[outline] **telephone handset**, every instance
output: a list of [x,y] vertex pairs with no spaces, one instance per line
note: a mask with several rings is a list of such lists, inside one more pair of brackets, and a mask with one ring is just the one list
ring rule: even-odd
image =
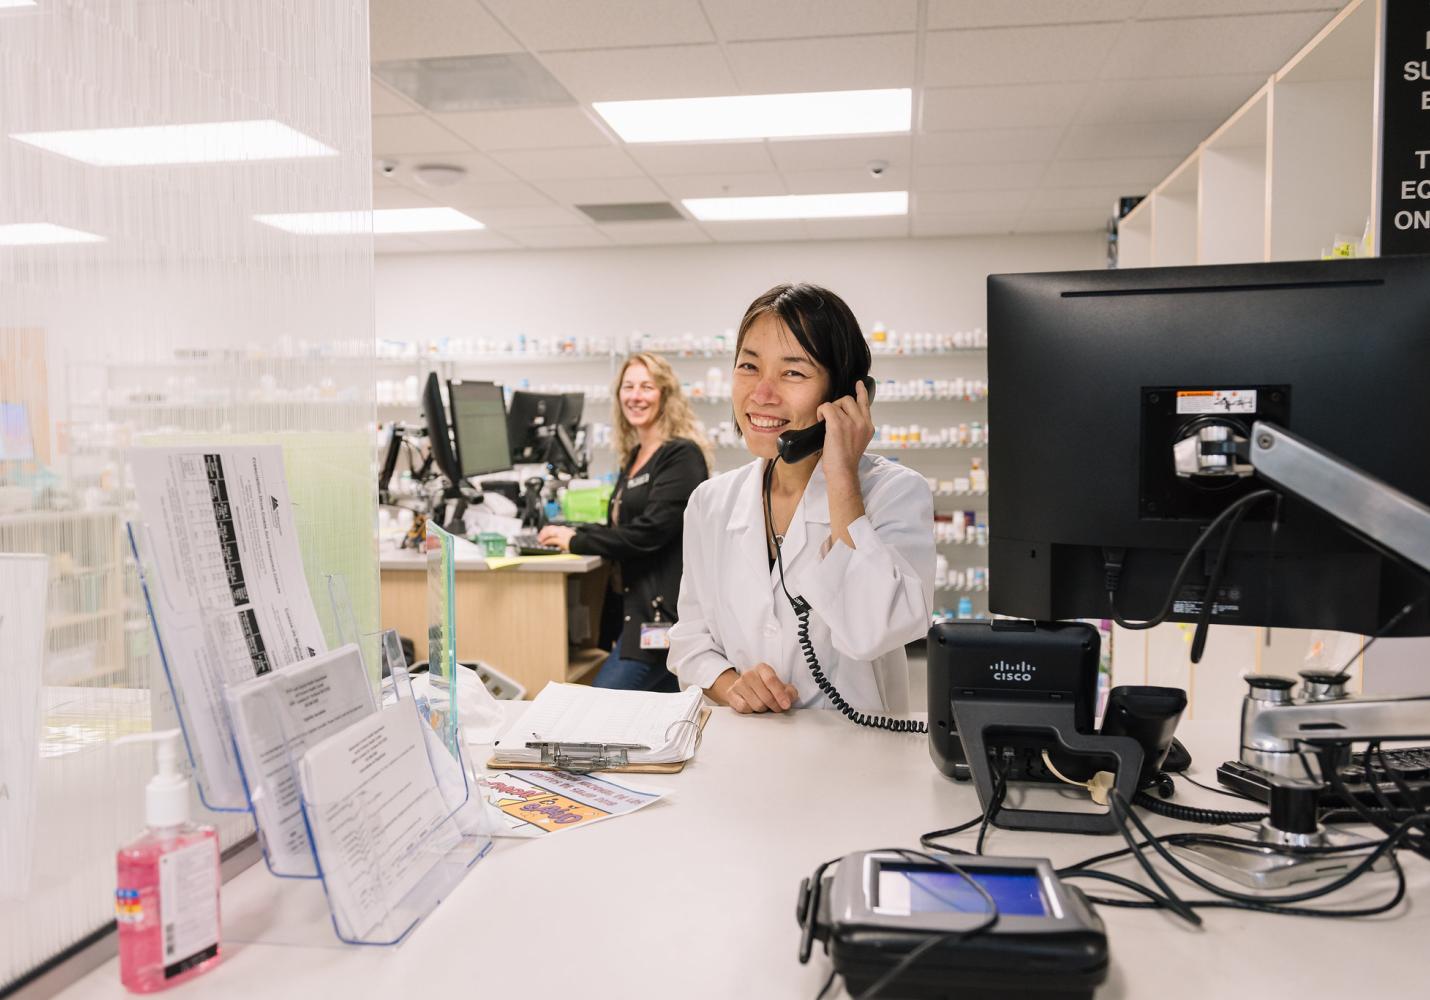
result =
[[[806,458],[823,447],[826,427],[822,420],[812,426],[784,433],[779,436],[777,443],[779,457],[787,464],[794,464]],[[872,377],[866,376],[861,379],[865,386],[869,402],[874,400],[876,382]],[[850,396],[854,394],[851,388]]]

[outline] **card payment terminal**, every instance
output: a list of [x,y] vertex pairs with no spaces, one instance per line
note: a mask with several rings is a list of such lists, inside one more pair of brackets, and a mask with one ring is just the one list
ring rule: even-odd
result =
[[[890,997],[957,997],[961,1000],[994,1000],[998,998],[1089,998],[1108,973],[1108,950],[1103,925],[1080,891],[1061,882],[1047,859],[957,856],[946,861],[912,852],[881,850],[849,854],[840,860],[835,875],[803,883],[798,914],[807,941],[820,939],[851,995],[860,995],[917,948],[925,950],[878,993]],[[996,906],[996,920],[989,907],[989,898]]]

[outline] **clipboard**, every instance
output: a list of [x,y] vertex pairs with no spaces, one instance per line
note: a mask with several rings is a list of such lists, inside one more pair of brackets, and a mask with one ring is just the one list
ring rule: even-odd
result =
[[[622,764],[612,764],[607,761],[607,751],[623,749],[616,745],[568,744],[561,749],[569,751],[567,759],[572,763],[589,765],[575,768],[544,762],[502,761],[493,756],[486,761],[486,768],[493,770],[508,771],[523,770],[564,771],[575,773],[594,773],[598,771],[613,773],[673,774],[682,772],[689,760],[668,763]],[[696,723],[701,734],[712,712],[709,706],[700,709]],[[696,751],[698,752],[702,736],[697,734]]]

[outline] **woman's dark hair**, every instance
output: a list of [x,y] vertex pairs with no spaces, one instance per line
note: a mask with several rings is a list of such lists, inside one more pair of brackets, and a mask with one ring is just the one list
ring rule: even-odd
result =
[[806,283],[779,284],[761,295],[748,307],[739,327],[735,351],[738,355],[749,329],[759,317],[768,314],[777,316],[807,354],[829,373],[830,380],[829,401],[853,393],[855,383],[869,374],[871,363],[870,352],[853,312],[840,297],[827,289]]

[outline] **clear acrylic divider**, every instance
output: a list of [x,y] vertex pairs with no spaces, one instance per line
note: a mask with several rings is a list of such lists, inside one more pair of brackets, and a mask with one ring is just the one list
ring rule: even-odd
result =
[[[296,762],[303,820],[335,934],[345,944],[396,945],[455,888],[492,845],[479,796],[473,796],[459,742],[456,757],[449,755],[445,740],[422,715],[408,685],[396,701],[344,730],[339,738]],[[373,765],[407,766],[413,772],[400,779],[396,771],[384,773],[403,788],[399,797],[372,786],[363,768]],[[412,759],[407,751],[420,740],[427,753]],[[405,765],[395,755],[407,754]]]

